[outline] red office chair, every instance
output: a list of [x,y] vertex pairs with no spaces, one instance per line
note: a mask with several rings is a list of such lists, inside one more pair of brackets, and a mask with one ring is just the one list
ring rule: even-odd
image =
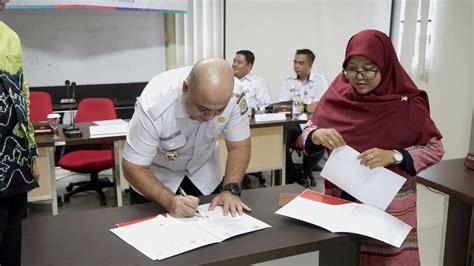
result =
[[[89,173],[91,176],[91,180],[71,183],[66,187],[67,192],[64,196],[64,201],[69,202],[71,196],[80,192],[91,190],[96,191],[100,199],[100,205],[107,205],[106,198],[102,188],[113,186],[113,183],[106,178],[99,180],[98,173],[102,171],[113,167],[114,163],[113,153],[111,149],[105,150],[90,150],[85,150],[73,151],[66,154],[59,160],[59,165],[65,169],[80,173]],[[79,123],[84,122],[90,122],[100,120],[118,119],[112,100],[107,98],[87,98],[80,101],[75,118],[75,122]],[[73,189],[74,186],[78,186],[77,188]]]
[[41,91],[30,91],[30,121],[34,122],[43,121],[47,121],[47,115],[53,112],[52,101],[50,96],[49,93]]

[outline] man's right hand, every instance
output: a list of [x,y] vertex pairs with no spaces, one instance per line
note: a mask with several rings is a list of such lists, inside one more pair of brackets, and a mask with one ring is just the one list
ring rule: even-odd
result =
[[167,210],[173,217],[180,218],[187,217],[191,217],[195,215],[197,210],[198,210],[199,198],[190,195],[186,196],[179,195],[175,195],[170,198],[170,201]]

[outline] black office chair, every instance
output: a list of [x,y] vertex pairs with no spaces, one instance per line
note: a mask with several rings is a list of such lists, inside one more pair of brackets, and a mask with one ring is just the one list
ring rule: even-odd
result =
[[287,144],[288,148],[289,156],[286,157],[291,159],[293,153],[295,153],[299,156],[303,156],[302,164],[296,164],[292,162],[294,161],[287,162],[287,171],[291,172],[287,174],[291,177],[287,179],[287,183],[291,183],[296,182],[301,185],[305,187],[316,186],[316,182],[315,178],[313,174],[314,171],[320,171],[323,169],[317,164],[324,156],[324,150],[310,156],[305,155],[302,148],[297,145],[295,140]]

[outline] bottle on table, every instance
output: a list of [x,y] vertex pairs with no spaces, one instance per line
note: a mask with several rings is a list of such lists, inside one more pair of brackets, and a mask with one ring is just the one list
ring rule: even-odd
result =
[[297,118],[301,115],[302,111],[303,102],[299,92],[294,92],[292,100],[292,115],[295,120]]

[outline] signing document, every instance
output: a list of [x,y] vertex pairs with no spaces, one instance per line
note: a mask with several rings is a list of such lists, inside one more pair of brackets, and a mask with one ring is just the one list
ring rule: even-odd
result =
[[385,210],[398,192],[407,179],[383,167],[379,167],[372,169],[360,164],[360,160],[355,158],[360,154],[350,146],[347,145],[333,150],[326,163],[321,173],[323,177],[348,193],[360,201],[369,205]]
[[374,207],[364,204],[350,202],[315,192],[307,189],[276,212],[278,214],[300,220],[322,227],[332,232],[340,232],[353,233],[368,236],[399,248],[412,228],[411,226],[383,211]]
[[244,213],[242,216],[238,215],[235,218],[230,215],[224,217],[222,206],[216,206],[212,212],[208,210],[209,204],[199,205],[199,211],[203,217],[197,216],[189,218],[175,218],[170,215],[158,215],[157,217],[140,222],[117,228],[111,229],[110,231],[141,252],[152,260],[160,260],[183,253],[196,248],[215,243],[221,242],[229,238],[239,235],[271,227],[271,226],[256,219]]

